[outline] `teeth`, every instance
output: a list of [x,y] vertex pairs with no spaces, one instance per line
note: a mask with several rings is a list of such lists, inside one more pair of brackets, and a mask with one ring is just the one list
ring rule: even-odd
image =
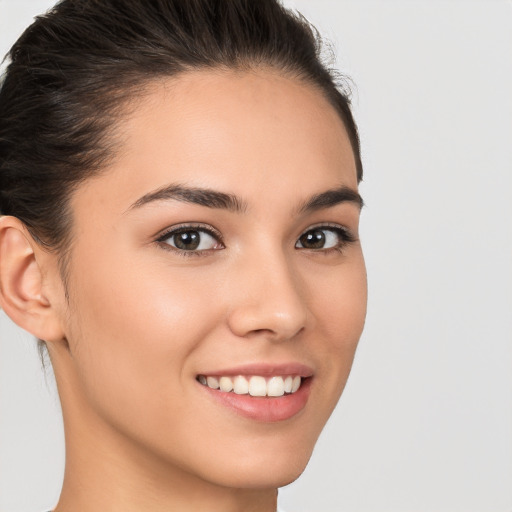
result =
[[238,394],[248,394],[249,392],[249,384],[246,378],[242,376],[237,376],[234,380],[234,384],[233,388],[235,393]]
[[255,397],[265,397],[263,396],[276,397],[282,396],[286,393],[295,393],[300,387],[302,380],[300,376],[274,376],[268,379],[262,376],[252,376],[248,379],[241,375],[234,377],[223,376],[217,377],[200,375],[197,380],[202,384],[207,386],[213,389],[225,392],[233,392],[240,395],[248,394]]
[[267,396],[267,387],[266,382],[264,377],[256,376],[252,376],[249,381],[249,394],[252,396]]
[[284,396],[284,381],[282,377],[272,377],[267,384],[267,392],[268,396]]
[[231,378],[224,376],[220,378],[219,383],[220,390],[226,392],[230,392],[233,388],[233,382]]
[[209,377],[211,376],[207,377],[207,386],[213,389],[219,389],[219,381],[214,377]]
[[287,393],[291,393],[293,384],[293,377],[291,376],[287,376],[284,381],[284,391]]

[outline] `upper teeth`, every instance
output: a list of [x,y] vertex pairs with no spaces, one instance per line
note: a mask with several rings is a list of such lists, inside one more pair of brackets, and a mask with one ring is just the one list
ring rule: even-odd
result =
[[219,389],[225,392],[233,392],[237,394],[247,394],[257,397],[269,396],[274,397],[282,396],[286,393],[295,393],[299,388],[301,384],[301,376],[274,376],[267,379],[262,376],[253,376],[248,379],[240,375],[235,377],[223,376],[217,377],[200,375],[198,379],[200,383],[214,389]]

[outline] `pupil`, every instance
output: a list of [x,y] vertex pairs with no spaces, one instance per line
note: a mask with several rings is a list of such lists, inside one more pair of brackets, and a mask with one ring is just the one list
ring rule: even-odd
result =
[[303,247],[308,248],[315,248],[313,249],[322,248],[325,244],[325,233],[321,230],[314,230],[316,231],[311,231],[307,233],[301,237],[301,243]]
[[181,249],[190,250],[194,250],[199,246],[200,242],[200,236],[199,232],[195,231],[188,231],[175,235],[175,244],[177,248]]

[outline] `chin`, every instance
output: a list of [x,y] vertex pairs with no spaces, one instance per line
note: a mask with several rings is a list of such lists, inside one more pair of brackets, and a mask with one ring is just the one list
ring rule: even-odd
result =
[[217,484],[226,487],[245,489],[279,488],[288,485],[297,479],[304,471],[311,456],[312,448],[306,450],[302,449],[289,453],[275,451],[267,457],[261,457],[261,454],[235,461],[224,460],[222,464],[217,465],[214,478]]

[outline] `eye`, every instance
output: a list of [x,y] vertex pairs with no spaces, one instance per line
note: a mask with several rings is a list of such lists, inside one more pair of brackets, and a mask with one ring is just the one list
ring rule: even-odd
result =
[[157,240],[160,243],[166,244],[179,251],[194,253],[211,250],[215,250],[225,248],[220,241],[220,235],[205,227],[187,226],[181,226],[168,231]]
[[355,237],[352,236],[348,230],[339,226],[318,226],[303,233],[299,238],[295,246],[296,248],[300,248],[314,250],[340,249],[347,244],[355,241]]

